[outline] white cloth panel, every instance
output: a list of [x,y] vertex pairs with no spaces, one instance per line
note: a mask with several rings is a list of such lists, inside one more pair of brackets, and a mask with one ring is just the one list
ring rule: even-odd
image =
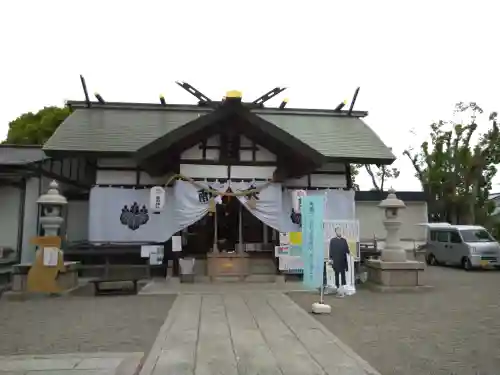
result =
[[149,212],[150,189],[134,189],[99,187],[93,187],[90,192],[89,203],[89,241],[94,242],[164,242],[175,232],[175,224],[172,219],[173,206],[174,202],[172,188],[166,188],[166,203],[163,211],[157,215]]
[[355,190],[330,190],[326,190],[326,201],[325,220],[355,220]]
[[[208,213],[210,194],[203,194],[203,190],[187,182],[179,180],[175,183],[174,188],[166,188],[166,203],[163,211],[158,214],[151,213],[148,208],[150,196],[150,189],[134,189],[95,187],[91,189],[89,201],[89,241],[94,242],[166,242],[176,233],[203,218]],[[229,183],[211,183],[201,182],[199,185],[210,186],[214,189],[222,192],[228,189]]]
[[[351,191],[328,189],[323,189],[319,190],[308,190],[307,195],[325,195],[325,220],[355,220],[355,192],[351,190]],[[292,189],[285,189],[282,194],[282,205],[281,222],[282,232],[295,232],[301,230],[299,226],[291,221],[291,215],[293,206],[292,193]]]
[[[272,228],[281,231],[282,227],[282,188],[281,184],[272,183],[258,192],[256,196],[256,205],[255,209],[248,207],[246,204],[249,198],[245,196],[238,196],[239,201],[256,217],[261,221]],[[250,189],[252,186],[258,188],[262,187],[266,182],[261,181],[257,182],[236,182],[232,181],[230,186],[232,191],[236,193],[242,191]]]
[[[174,187],[174,217],[173,221],[176,223],[178,231],[183,229],[195,223],[203,218],[208,213],[209,205],[209,200],[211,199],[212,195],[187,181],[177,180]],[[208,182],[200,182],[199,184],[221,192],[226,192],[229,186],[229,182],[222,183],[218,182],[206,183]]]

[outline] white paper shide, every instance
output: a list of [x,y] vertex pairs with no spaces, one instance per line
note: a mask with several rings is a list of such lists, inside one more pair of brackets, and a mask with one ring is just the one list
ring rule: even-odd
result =
[[159,213],[164,210],[163,209],[165,205],[166,198],[165,194],[165,190],[163,187],[159,186],[154,186],[150,191],[150,210],[154,213]]

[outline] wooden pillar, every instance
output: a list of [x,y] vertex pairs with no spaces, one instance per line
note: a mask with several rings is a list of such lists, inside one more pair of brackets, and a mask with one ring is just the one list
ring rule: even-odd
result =
[[218,246],[218,227],[217,210],[217,206],[215,206],[214,219],[214,232],[213,249],[213,253],[219,253]]

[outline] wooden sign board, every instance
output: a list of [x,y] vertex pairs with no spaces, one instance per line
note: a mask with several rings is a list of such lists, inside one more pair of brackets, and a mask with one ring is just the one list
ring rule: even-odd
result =
[[33,237],[30,242],[32,244],[41,247],[41,248],[46,247],[53,247],[60,248],[61,246],[61,237],[57,236],[40,236],[36,237]]

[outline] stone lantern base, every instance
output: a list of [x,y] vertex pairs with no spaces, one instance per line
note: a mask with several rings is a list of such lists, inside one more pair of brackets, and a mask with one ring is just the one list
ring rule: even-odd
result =
[[416,261],[388,262],[377,259],[369,260],[365,261],[368,272],[368,281],[367,285],[373,290],[377,291],[386,292],[417,291],[427,290],[432,287],[426,285],[425,269],[426,267],[425,263]]

